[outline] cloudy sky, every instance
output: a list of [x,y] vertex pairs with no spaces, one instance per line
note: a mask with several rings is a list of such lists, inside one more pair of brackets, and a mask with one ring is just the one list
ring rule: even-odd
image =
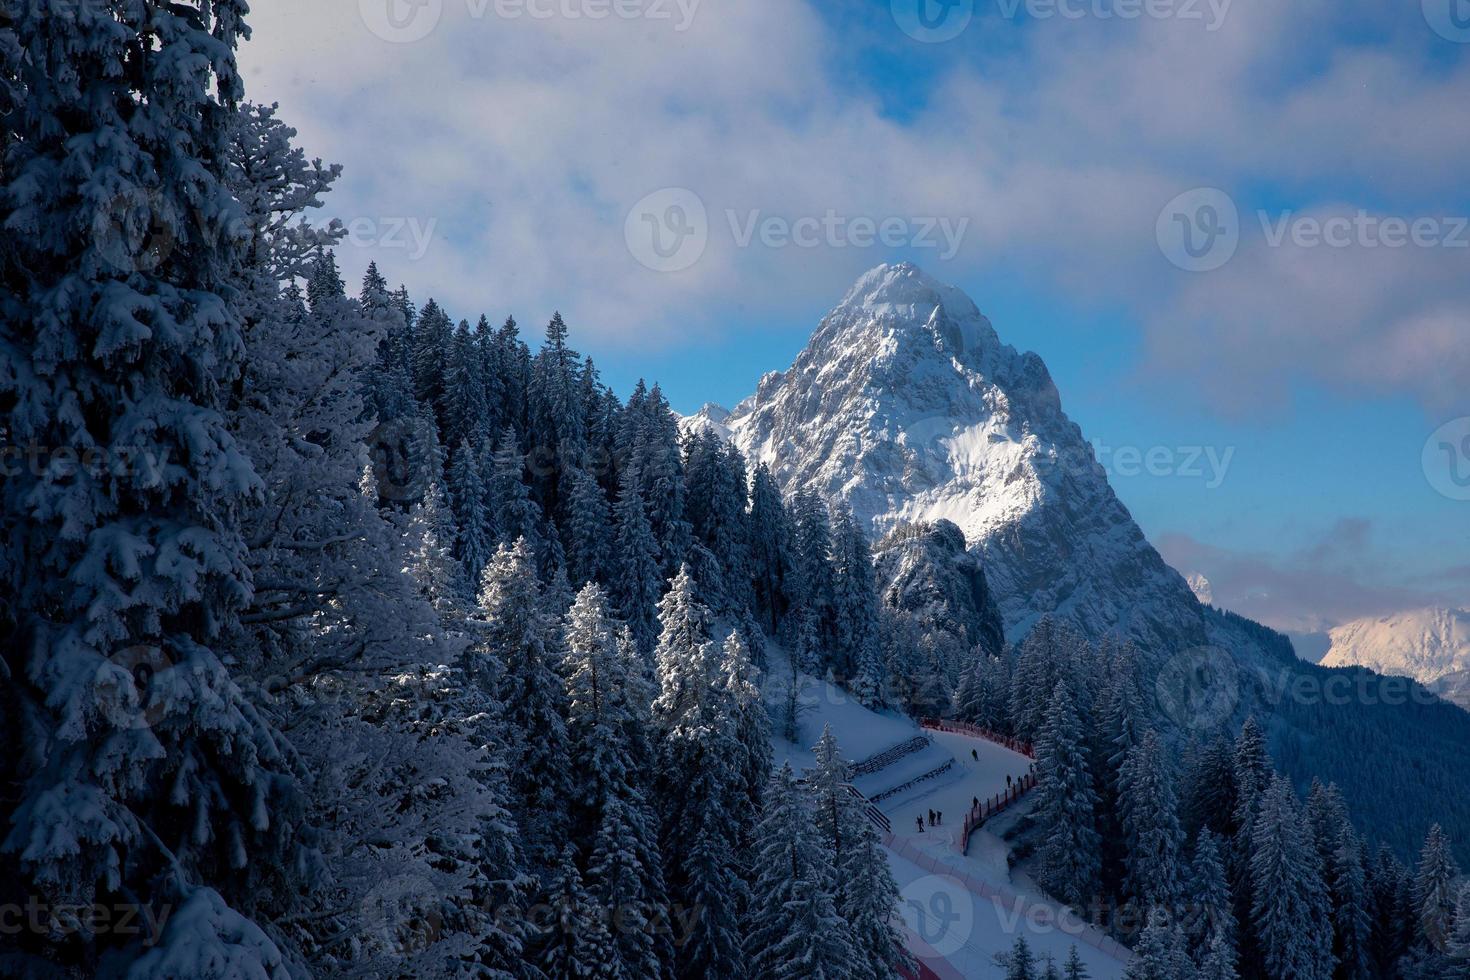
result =
[[[1115,487],[1171,563],[1211,578],[1217,602],[1295,632],[1425,604],[1470,605],[1470,234],[1470,12],[1466,0],[846,0],[255,0],[252,40],[242,55],[250,98],[278,102],[310,152],[347,168],[326,210],[353,230],[339,257],[350,276],[375,258],[391,280],[463,317],[513,315],[533,334],[557,307],[620,392],[643,373],[662,382],[679,410],[740,400],[764,371],[787,366],[820,316],[865,268],[902,257],[967,290],[1008,342],[1044,356],[1073,416],[1115,466]],[[1165,452],[1175,465],[1130,468],[1125,450]]]

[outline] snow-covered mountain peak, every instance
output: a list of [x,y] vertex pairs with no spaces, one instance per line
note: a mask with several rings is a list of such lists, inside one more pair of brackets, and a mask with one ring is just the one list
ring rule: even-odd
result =
[[1382,673],[1411,677],[1429,685],[1452,673],[1470,670],[1470,610],[1431,608],[1354,621],[1330,630],[1331,646],[1322,663],[1327,666],[1362,665]]
[[1119,631],[1170,644],[1201,636],[1199,606],[1182,578],[1162,562],[1115,496],[1080,429],[1065,416],[1057,390],[1041,358],[1003,344],[987,319],[961,290],[938,282],[908,262],[878,267],[864,274],[819,326],[790,369],[763,377],[756,393],[719,421],[704,411],[686,422],[726,434],[751,460],[767,463],[786,491],[807,488],[847,502],[877,538],[900,522],[952,521],[984,560],[1009,636],[1020,636],[1043,613],[1067,614],[1093,635]]

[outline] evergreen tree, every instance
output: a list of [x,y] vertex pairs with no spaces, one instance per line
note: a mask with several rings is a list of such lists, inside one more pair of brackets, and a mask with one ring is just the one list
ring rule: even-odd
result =
[[997,957],[1006,969],[1005,980],[1037,980],[1035,969],[1036,959],[1024,935],[1019,935],[1009,953]]
[[1182,934],[1166,909],[1156,907],[1150,912],[1148,922],[1134,950],[1134,955],[1124,974],[1125,980],[1195,980],[1197,974],[1194,965],[1185,951]]
[[482,575],[478,600],[484,620],[483,641],[491,656],[499,661],[496,693],[506,728],[509,782],[518,813],[529,816],[524,830],[526,855],[540,867],[554,867],[560,851],[568,796],[567,776],[570,766],[566,718],[568,710],[565,690],[550,661],[546,644],[550,627],[541,609],[529,546],[521,538],[512,546],[501,545]]
[[829,853],[834,872],[833,889],[837,913],[847,923],[856,961],[864,965],[859,975],[885,980],[911,964],[895,920],[900,894],[875,830],[863,811],[862,804],[848,789],[847,766],[829,726],[824,726],[823,734],[813,749],[816,765],[807,778],[817,831]]
[[1233,970],[1236,927],[1233,903],[1226,875],[1219,838],[1208,830],[1202,830],[1197,840],[1188,883],[1191,889],[1190,915],[1183,923],[1189,943],[1204,967],[1204,958],[1215,950],[1215,937],[1224,937],[1224,948],[1230,952],[1230,964]]
[[449,413],[446,397],[446,383],[449,352],[452,339],[452,321],[431,297],[418,317],[414,335],[414,348],[412,352],[412,374],[415,398],[419,404],[431,410],[441,432],[448,427]]
[[443,380],[445,413],[443,433],[445,442],[453,447],[470,442],[478,444],[485,441],[493,431],[487,428],[488,402],[481,359],[467,321],[462,320],[451,337],[445,360],[447,375]]
[[448,474],[451,497],[454,504],[457,539],[456,551],[463,569],[461,580],[466,583],[476,582],[479,574],[492,555],[493,549],[489,516],[485,508],[486,492],[482,482],[479,454],[467,441],[461,441]]
[[1097,894],[1099,838],[1095,827],[1096,815],[1092,779],[1082,740],[1082,727],[1073,698],[1065,681],[1057,682],[1037,749],[1037,791],[1036,818],[1043,836],[1039,851],[1040,877],[1045,887],[1063,902],[1082,909]]
[[1459,869],[1452,855],[1448,839],[1438,824],[1433,824],[1427,834],[1413,882],[1413,900],[1420,942],[1434,948],[1444,948],[1454,924],[1456,894],[1456,880],[1459,875]]
[[763,463],[756,467],[750,491],[751,505],[749,519],[751,575],[756,612],[766,633],[777,634],[790,606],[792,581],[791,557],[793,549],[791,522],[779,489],[768,467]]
[[637,490],[638,474],[636,468],[624,471],[620,493],[614,508],[615,553],[612,562],[619,614],[628,625],[640,650],[652,650],[657,631],[657,611],[661,588],[657,549],[642,498]]
[[571,470],[567,477],[568,487],[564,517],[562,523],[569,580],[579,586],[593,580],[609,580],[612,558],[609,543],[610,510],[602,489],[595,477],[588,471],[579,467]]
[[839,676],[855,678],[860,700],[871,707],[881,702],[880,694],[885,681],[883,666],[878,656],[878,593],[871,555],[866,538],[848,508],[841,508],[833,525],[833,616],[835,633],[834,668]]
[[547,543],[542,534],[543,514],[531,496],[529,488],[524,481],[526,467],[525,460],[517,445],[514,432],[508,428],[501,434],[501,441],[491,460],[487,491],[491,513],[494,518],[497,543],[504,544],[523,538],[535,559],[537,570],[547,572],[551,571]]
[[1070,946],[1068,957],[1063,966],[1063,977],[1067,980],[1088,980],[1089,975],[1079,955],[1076,945]]
[[599,980],[630,980],[634,975],[626,972],[619,957],[614,955],[613,943],[605,921],[586,890],[576,864],[574,847],[569,843],[563,849],[551,889],[556,918],[548,930],[547,941],[542,951],[541,962],[547,976],[572,980],[595,978]]
[[821,980],[851,976],[855,955],[845,921],[838,915],[831,892],[834,870],[817,833],[806,801],[788,762],[773,777],[766,793],[766,804],[760,821],[750,929],[747,945],[749,963],[757,975],[784,980]]
[[1252,830],[1252,853],[1250,861],[1253,902],[1250,924],[1258,939],[1265,970],[1272,976],[1325,980],[1332,974],[1331,926],[1318,858],[1291,786],[1285,779],[1277,775],[1260,798]]
[[1171,764],[1156,733],[1149,731],[1129,753],[1120,774],[1120,803],[1127,854],[1127,893],[1143,907],[1177,910],[1183,899],[1181,859],[1183,836],[1177,817],[1177,801]]

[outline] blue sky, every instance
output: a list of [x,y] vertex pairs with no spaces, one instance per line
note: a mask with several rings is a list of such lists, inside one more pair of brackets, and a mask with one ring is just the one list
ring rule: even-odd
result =
[[[968,291],[1008,343],[1043,355],[1074,418],[1102,446],[1231,452],[1224,479],[1115,474],[1117,492],[1176,568],[1209,576],[1221,604],[1299,632],[1426,603],[1470,605],[1470,505],[1421,456],[1440,425],[1470,416],[1470,235],[1456,218],[1470,214],[1470,28],[1466,0],[1253,3],[1237,0],[960,0],[947,9],[914,0],[831,4],[672,0],[583,0],[259,0],[243,61],[251,97],[279,103],[308,150],[347,168],[326,210],[358,227],[340,258],[350,272],[371,258],[421,299],[433,294],[457,316],[514,314],[530,333],[557,307],[620,392],[641,375],[660,380],[678,410],[743,398],[763,372],[787,366],[821,315],[867,267],[904,257]],[[666,271],[638,236],[641,215],[658,224],[690,199],[701,207]],[[780,234],[805,219],[815,231],[807,248]],[[894,224],[887,241],[864,242],[862,222]],[[941,221],[961,235],[922,234]]]

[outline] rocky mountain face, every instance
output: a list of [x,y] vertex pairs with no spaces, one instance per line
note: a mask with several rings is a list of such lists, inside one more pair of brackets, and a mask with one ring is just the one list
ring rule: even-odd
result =
[[790,369],[763,377],[756,393],[728,413],[711,405],[689,422],[725,433],[751,459],[765,462],[788,493],[804,487],[847,502],[878,538],[899,524],[947,520],[959,528],[983,564],[1010,640],[1018,639],[1044,614],[1065,615],[1090,635],[1125,634],[1158,651],[1205,642],[1201,607],[1183,578],[1163,562],[1115,495],[1082,432],[1068,417],[1042,359],[1007,346],[965,293],[934,280],[909,263],[880,266],[865,274],[820,325]]
[[967,550],[965,537],[956,525],[944,519],[927,524],[898,526],[874,547],[875,567],[884,604],[911,615],[925,630],[950,630],[965,647],[978,647],[988,654],[1001,654],[1005,643],[1001,614],[993,599],[981,560]]
[[1329,631],[1331,646],[1322,662],[1324,666],[1366,666],[1380,673],[1409,677],[1417,680],[1449,699],[1470,707],[1470,611],[1431,608],[1354,621]]

